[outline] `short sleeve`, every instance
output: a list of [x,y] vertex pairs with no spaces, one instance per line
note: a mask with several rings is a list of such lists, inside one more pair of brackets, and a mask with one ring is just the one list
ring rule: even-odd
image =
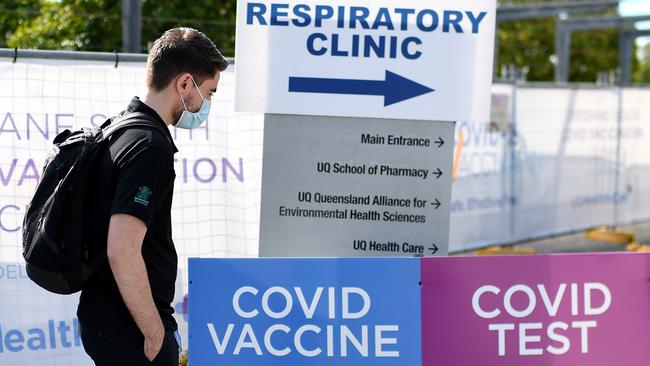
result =
[[168,153],[158,148],[147,148],[136,155],[117,170],[116,187],[112,205],[111,214],[127,214],[140,219],[149,227],[154,218],[154,213],[164,199],[164,190],[170,177],[170,172],[172,160]]

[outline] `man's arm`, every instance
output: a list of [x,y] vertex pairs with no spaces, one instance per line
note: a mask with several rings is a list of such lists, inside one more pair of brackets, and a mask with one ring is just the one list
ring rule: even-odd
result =
[[164,337],[164,328],[160,316],[154,303],[145,265],[141,252],[143,242],[147,229],[145,223],[136,217],[124,214],[114,214],[110,220],[107,245],[107,253],[110,266],[122,297],[131,315],[145,338],[145,346],[144,351],[147,358],[152,361],[161,349]]

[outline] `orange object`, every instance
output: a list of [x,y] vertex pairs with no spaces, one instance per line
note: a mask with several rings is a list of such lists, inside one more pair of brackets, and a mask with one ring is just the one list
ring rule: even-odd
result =
[[464,134],[461,132],[458,137],[458,143],[456,147],[456,150],[454,160],[452,176],[452,182],[455,182],[457,178],[459,165],[460,163],[460,159],[464,142]]

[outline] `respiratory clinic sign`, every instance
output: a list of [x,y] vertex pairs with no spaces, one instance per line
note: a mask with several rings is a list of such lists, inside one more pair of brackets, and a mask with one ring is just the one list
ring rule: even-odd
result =
[[650,254],[590,254],[517,257],[476,257],[339,259],[190,259],[190,362],[202,364],[249,365],[399,365],[571,366],[575,365],[608,366],[621,363],[627,366],[645,366],[650,358],[650,290],[647,279],[650,272]]
[[237,90],[236,109],[243,111],[292,114],[418,119],[425,120],[488,120],[496,8],[495,0],[451,1],[382,0],[370,1],[361,0],[326,2],[310,0],[289,1],[239,0],[238,5],[237,34]]
[[[271,3],[269,8],[265,3],[248,2],[246,12],[246,24],[251,25],[324,28],[324,24],[336,18],[336,27],[343,32],[347,30],[374,30],[383,29],[393,31],[397,29],[406,32],[415,30],[423,34],[437,32],[448,33],[452,31],[459,33],[470,32],[477,35],[481,24],[488,12],[483,11],[475,13],[471,11],[445,10],[440,14],[433,9],[417,9],[380,7],[372,9],[362,6],[339,6],[335,8],[329,5],[317,5],[313,7],[306,4]],[[351,34],[350,40],[344,39],[345,34],[339,33],[327,34],[316,32],[308,36],[305,47],[311,55],[318,56],[329,55],[343,57],[406,59],[415,60],[423,56],[419,46],[423,44],[422,37]]]

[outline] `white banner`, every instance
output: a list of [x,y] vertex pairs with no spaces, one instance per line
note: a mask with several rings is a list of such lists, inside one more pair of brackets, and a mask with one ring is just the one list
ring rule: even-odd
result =
[[[77,296],[65,297],[46,293],[26,279],[24,268],[15,263],[22,263],[21,224],[25,210],[38,181],[44,159],[54,137],[63,130],[101,124],[106,118],[125,109],[132,97],[145,95],[145,64],[121,64],[116,69],[112,63],[41,61],[31,61],[15,63],[0,63],[0,185],[0,320],[0,364],[49,365],[88,365],[77,336],[71,336],[76,330]],[[174,240],[179,256],[179,278],[174,304],[185,347],[187,343],[187,257],[256,257],[258,253],[259,212],[262,163],[263,116],[234,112],[234,73],[231,68],[222,75],[219,91],[214,98],[209,119],[202,127],[192,131],[171,129],[180,152],[175,155],[176,180],[172,215]],[[60,322],[65,322],[64,330],[72,345],[67,347],[58,328]],[[45,344],[38,343],[44,331]],[[49,328],[52,320],[55,327],[54,332]]]
[[[508,104],[505,100],[510,98],[516,102],[507,117],[494,125],[460,122],[457,127],[455,160],[456,174],[452,192],[452,204],[450,252],[541,237],[603,225],[622,224],[650,219],[650,184],[650,139],[650,89],[625,89],[619,93],[619,89],[573,89],[520,87],[508,91],[503,85],[493,88],[493,109],[496,103]],[[620,119],[620,154],[617,165],[617,139]],[[623,105],[619,111],[619,97]]]
[[[578,90],[510,87],[497,84],[493,89],[494,124],[457,122],[454,153],[450,245],[451,252],[497,243],[504,243],[605,224],[650,220],[650,143],[650,89],[626,89],[619,95],[616,89]],[[44,157],[57,133],[65,129],[98,124],[125,108],[133,95],[144,95],[144,65],[103,63],[32,60],[0,63],[0,241],[0,364],[47,365],[89,365],[75,333],[77,296],[66,297],[46,293],[29,282],[23,269],[20,227],[27,204],[38,181]],[[234,113],[234,67],[224,73],[207,125],[193,132],[171,129],[180,151],[176,156],[176,187],[173,211],[173,234],[179,257],[179,278],[174,305],[186,346],[187,308],[187,257],[257,257],[258,248],[263,131],[263,114]],[[622,118],[619,166],[616,170],[618,116]],[[619,96],[623,102],[619,114]]]

